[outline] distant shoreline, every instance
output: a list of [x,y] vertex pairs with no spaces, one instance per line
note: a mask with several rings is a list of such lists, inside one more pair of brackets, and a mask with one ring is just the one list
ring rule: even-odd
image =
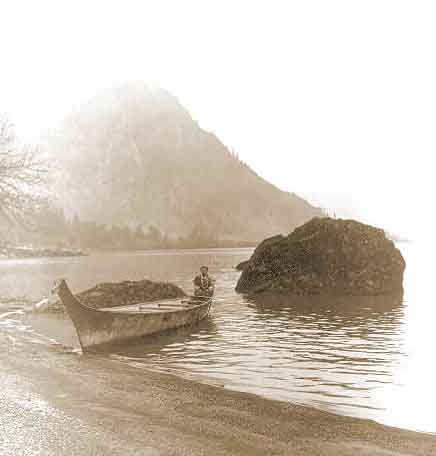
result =
[[45,248],[23,247],[14,247],[8,246],[6,247],[0,248],[0,259],[17,259],[34,258],[57,257],[70,257],[85,256],[88,254],[80,250],[75,250],[56,248]]
[[21,259],[52,258],[63,258],[89,256],[95,253],[128,253],[155,252],[186,251],[223,250],[232,249],[253,249],[257,245],[253,244],[252,245],[220,246],[188,247],[167,247],[145,248],[140,249],[134,248],[97,248],[84,250],[43,248],[30,248],[8,247],[0,248],[0,260]]
[[92,246],[86,247],[87,250],[94,251],[135,251],[164,250],[189,250],[212,249],[249,248],[254,248],[262,241],[214,241],[196,242],[174,241],[169,241],[161,242],[144,246],[135,246],[131,247],[127,246],[121,246],[93,247]]

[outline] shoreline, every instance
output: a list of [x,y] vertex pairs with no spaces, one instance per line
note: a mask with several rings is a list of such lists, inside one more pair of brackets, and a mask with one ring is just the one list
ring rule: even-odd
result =
[[142,254],[147,254],[152,255],[158,253],[164,254],[192,252],[199,253],[207,252],[234,251],[252,251],[255,246],[229,246],[225,247],[207,247],[159,248],[133,249],[116,248],[98,249],[89,249],[85,251],[80,250],[76,251],[58,251],[51,249],[42,249],[38,250],[22,249],[26,252],[21,252],[21,249],[11,249],[14,250],[20,250],[20,253],[12,253],[12,251],[6,252],[6,249],[0,250],[0,261],[17,260],[58,259],[70,259],[84,257],[88,257],[97,254],[107,255]]
[[[110,358],[67,351],[61,346],[48,346],[19,347],[5,340],[5,348],[0,355],[0,363],[4,387],[0,395],[0,427],[20,429],[24,437],[19,439],[7,432],[0,441],[0,454],[12,454],[2,451],[10,445],[24,445],[32,451],[30,441],[46,454],[194,455],[349,455],[380,456],[436,454],[436,436],[382,425],[370,420],[342,416],[317,409],[269,399],[249,393],[234,391],[165,373],[135,368]],[[23,407],[23,403],[27,404],[26,414],[13,412]],[[66,452],[65,439],[71,439]],[[80,423],[77,428],[71,423]]]
[[57,248],[43,247],[38,248],[32,247],[28,247],[8,246],[0,249],[0,258],[5,260],[12,259],[27,259],[50,258],[69,258],[87,256],[88,254],[81,250],[74,250]]

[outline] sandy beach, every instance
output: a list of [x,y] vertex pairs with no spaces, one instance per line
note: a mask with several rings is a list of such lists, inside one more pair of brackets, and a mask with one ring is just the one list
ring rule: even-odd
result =
[[0,354],[1,383],[0,400],[0,455],[75,455],[79,454],[100,455],[344,455],[364,456],[415,455],[429,456],[436,453],[436,436],[423,434],[387,427],[370,421],[340,416],[309,408],[207,385],[164,374],[136,369],[105,357],[86,356],[57,347],[34,346],[34,350],[23,349],[9,341]]

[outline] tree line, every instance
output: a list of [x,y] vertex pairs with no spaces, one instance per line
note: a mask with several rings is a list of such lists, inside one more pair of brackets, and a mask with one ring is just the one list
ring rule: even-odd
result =
[[186,236],[170,237],[154,225],[139,225],[135,227],[104,224],[81,220],[77,215],[70,219],[65,216],[62,209],[50,208],[45,208],[34,214],[32,220],[32,224],[17,230],[12,231],[4,228],[2,234],[3,244],[18,245],[46,246],[69,249],[73,248],[82,250],[93,249],[135,250],[156,249],[210,248],[215,247],[232,247],[251,246],[253,243],[218,239],[205,226],[200,223],[193,227],[190,233]]

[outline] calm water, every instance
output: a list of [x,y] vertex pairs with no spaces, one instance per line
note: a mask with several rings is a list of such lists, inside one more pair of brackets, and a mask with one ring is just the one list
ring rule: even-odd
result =
[[21,312],[19,306],[8,303],[8,298],[38,299],[44,296],[55,278],[65,277],[75,292],[92,286],[97,282],[147,278],[174,282],[190,292],[192,277],[201,264],[208,264],[217,280],[216,300],[211,317],[192,330],[180,330],[176,333],[132,345],[111,357],[138,367],[169,372],[234,389],[252,392],[269,397],[317,407],[338,413],[368,418],[392,425],[423,431],[436,432],[436,415],[434,349],[436,342],[436,313],[426,253],[416,244],[400,244],[407,264],[404,299],[380,298],[354,298],[284,297],[265,295],[255,299],[234,293],[234,288],[239,275],[233,266],[250,256],[251,250],[225,250],[96,254],[88,257],[68,259],[8,260],[0,262],[0,286],[3,303],[0,307],[0,330],[10,343],[19,344],[31,343],[52,344],[57,342],[76,348],[78,344],[71,323],[65,318]]

